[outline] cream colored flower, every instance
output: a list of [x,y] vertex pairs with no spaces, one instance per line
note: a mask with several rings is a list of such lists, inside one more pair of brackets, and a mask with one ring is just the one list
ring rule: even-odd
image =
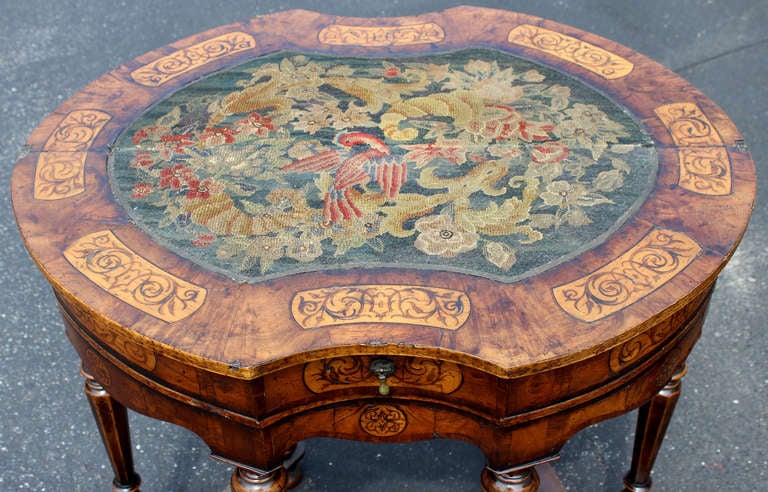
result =
[[335,107],[335,111],[330,111],[330,126],[338,130],[351,129],[357,127],[375,126],[376,124],[368,113],[364,110],[354,105],[350,105],[344,112]]
[[259,259],[261,273],[263,274],[270,270],[273,263],[285,255],[285,246],[280,237],[264,236],[259,236],[250,243],[246,250],[246,255],[250,257]]
[[319,241],[303,236],[297,238],[290,244],[286,247],[285,255],[288,257],[301,262],[310,262],[322,255],[323,251]]
[[563,111],[569,117],[559,123],[553,132],[569,147],[589,149],[596,161],[607,148],[609,144],[618,142],[618,137],[624,137],[628,135],[623,125],[610,119],[606,114],[594,105],[587,105],[575,102],[572,107]]
[[477,247],[478,239],[478,233],[467,230],[454,222],[452,218],[447,215],[434,215],[420,218],[415,224],[415,229],[420,233],[413,245],[418,249],[426,254],[448,258],[453,258],[464,252],[472,251]]
[[329,126],[329,119],[331,115],[329,110],[326,106],[318,104],[314,104],[309,106],[308,110],[299,112],[296,117],[297,121],[292,123],[295,130],[304,131],[310,134],[314,134],[323,127]]
[[585,187],[577,183],[573,184],[566,181],[554,181],[547,185],[547,190],[541,193],[540,196],[547,205],[554,206],[558,206],[562,208],[574,203],[585,194]]

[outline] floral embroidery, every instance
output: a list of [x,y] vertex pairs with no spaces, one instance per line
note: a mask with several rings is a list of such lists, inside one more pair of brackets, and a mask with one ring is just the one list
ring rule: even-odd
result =
[[173,166],[166,168],[160,171],[159,187],[169,187],[175,190],[180,188],[184,185],[194,180],[194,171],[183,164],[177,164]]
[[270,131],[274,131],[275,127],[272,123],[271,118],[263,116],[257,113],[252,113],[247,118],[240,120],[235,123],[240,131],[234,133],[235,135],[240,132],[243,132],[251,135],[264,136],[268,135]]
[[227,144],[231,144],[235,142],[235,137],[239,132],[229,127],[223,127],[219,128],[207,128],[200,134],[199,138],[204,146],[215,146]]
[[138,183],[133,186],[133,193],[131,194],[131,198],[136,199],[143,199],[147,197],[153,191],[153,186],[149,184],[145,183]]
[[149,167],[155,164],[154,160],[151,153],[147,152],[138,152],[135,157],[131,162],[131,167]]
[[202,248],[210,246],[212,243],[216,241],[216,236],[209,234],[202,234],[196,239],[191,242],[194,246]]
[[425,216],[415,222],[414,227],[419,233],[414,245],[417,249],[430,255],[436,255],[445,258],[453,258],[464,252],[472,251],[477,247],[478,239],[478,234],[464,228],[457,224],[448,215]]
[[250,281],[302,270],[350,265],[417,266],[444,268],[511,280],[570,254],[612,228],[643,197],[658,164],[649,136],[620,108],[587,87],[552,70],[496,51],[477,49],[419,58],[364,59],[278,53],[201,80],[147,111],[119,139],[109,166],[116,194],[139,226],[191,260]]
[[212,183],[210,179],[207,179],[202,182],[196,179],[191,179],[188,183],[188,190],[186,196],[189,199],[202,199],[204,200],[210,198],[212,191],[217,188]]

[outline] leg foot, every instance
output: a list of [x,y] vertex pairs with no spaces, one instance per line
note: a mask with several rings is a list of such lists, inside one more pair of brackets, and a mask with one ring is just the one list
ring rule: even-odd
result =
[[92,376],[81,369],[81,372],[85,378],[85,391],[115,475],[112,487],[113,492],[138,492],[141,480],[134,470],[130,439],[130,435],[127,412],[126,408],[114,400],[100,383],[94,380]]
[[287,475],[284,468],[279,467],[270,471],[261,471],[259,472],[242,468],[236,468],[230,481],[231,492],[281,492],[286,490]]
[[481,485],[483,492],[535,492],[539,491],[540,479],[534,467],[525,468],[511,472],[498,472],[486,466],[481,475]]
[[624,479],[624,492],[649,492],[652,486],[651,471],[661,445],[676,404],[681,392],[681,382],[687,369],[684,365],[681,370],[675,374],[657,395],[639,409],[637,425],[631,467]]
[[303,472],[300,463],[301,459],[304,457],[305,451],[304,443],[300,443],[295,447],[293,448],[286,459],[283,463],[283,467],[286,471],[287,475],[286,489],[290,489],[296,487],[301,481],[303,477]]

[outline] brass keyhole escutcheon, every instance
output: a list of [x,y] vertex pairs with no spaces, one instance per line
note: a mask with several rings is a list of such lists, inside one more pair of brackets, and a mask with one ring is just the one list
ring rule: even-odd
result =
[[370,370],[376,376],[379,381],[379,394],[383,396],[388,396],[390,392],[390,388],[387,382],[387,378],[393,374],[395,369],[395,364],[391,360],[384,358],[378,358],[371,361]]

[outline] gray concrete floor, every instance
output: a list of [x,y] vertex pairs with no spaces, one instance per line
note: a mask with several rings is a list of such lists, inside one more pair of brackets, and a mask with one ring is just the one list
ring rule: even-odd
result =
[[[756,491],[768,489],[768,376],[766,318],[768,247],[767,183],[768,129],[768,2],[764,0],[575,0],[544,2],[518,1],[477,1],[479,5],[517,10],[545,17],[611,38],[665,64],[704,91],[730,115],[749,143],[759,174],[759,193],[754,218],[740,248],[721,276],[702,338],[692,354],[684,391],[654,472],[655,491]],[[349,1],[169,0],[104,1],[100,0],[0,0],[0,181],[8,183],[12,167],[29,133],[58,105],[96,77],[137,56],[178,39],[226,23],[289,8],[304,8],[339,15],[376,16],[408,15],[444,9],[461,2],[430,0]],[[5,286],[0,295],[0,491],[108,491],[111,474],[82,392],[77,357],[65,339],[49,288],[28,257],[16,230],[7,192],[2,194],[0,208],[0,269]],[[438,441],[405,445],[375,445],[312,439],[305,460],[306,479],[296,491],[476,491],[483,458],[473,446],[456,442]],[[174,426],[131,414],[137,467],[144,480],[144,491],[220,491],[225,487],[231,469],[208,458],[207,448],[195,435]],[[630,414],[586,429],[567,444],[556,467],[564,483],[573,491],[619,491],[621,478],[629,462],[634,415]]]

